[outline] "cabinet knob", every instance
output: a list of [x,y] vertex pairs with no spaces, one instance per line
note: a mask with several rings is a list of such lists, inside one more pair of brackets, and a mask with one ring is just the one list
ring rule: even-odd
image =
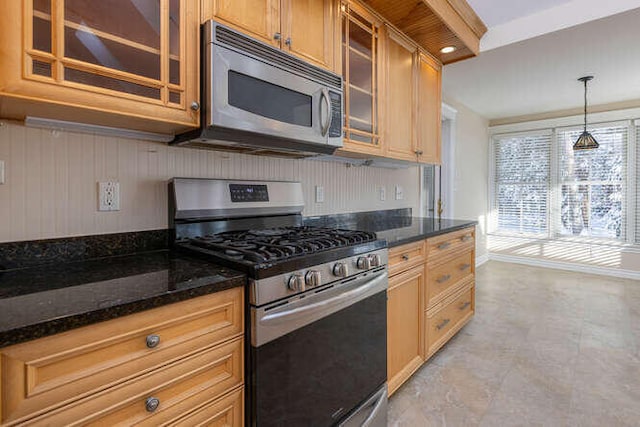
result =
[[447,274],[436,279],[436,282],[440,284],[441,284],[447,281],[451,278],[451,275]]
[[408,254],[404,254],[403,253],[402,258],[404,261],[408,261],[409,260],[409,256]]
[[290,37],[289,37],[285,40],[285,44],[290,47],[291,47],[292,41]]
[[276,40],[277,41],[281,39],[281,34],[280,32],[276,32],[273,37],[275,41]]
[[198,111],[200,109],[200,105],[197,101],[193,101],[190,106],[190,108],[194,111]]
[[160,401],[158,398],[152,397],[150,397],[146,399],[145,403],[145,407],[148,412],[153,412],[159,407]]
[[154,348],[159,344],[160,340],[160,339],[159,335],[151,334],[153,335],[148,335],[146,338],[146,346],[149,348]]
[[436,326],[437,329],[440,330],[446,326],[450,321],[450,319],[446,318],[448,319],[443,319],[441,323],[437,325]]

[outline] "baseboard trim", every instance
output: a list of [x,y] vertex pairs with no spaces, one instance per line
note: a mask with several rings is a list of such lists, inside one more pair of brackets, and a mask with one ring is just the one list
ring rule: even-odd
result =
[[483,255],[477,256],[476,259],[475,264],[476,268],[489,261],[489,254],[485,254]]
[[[498,253],[488,253],[488,259],[497,261],[521,264],[540,267],[571,271],[585,273],[623,278],[627,279],[640,280],[640,272],[629,270],[595,266],[557,261],[553,261],[535,258],[500,254]],[[475,264],[478,265],[478,259]]]

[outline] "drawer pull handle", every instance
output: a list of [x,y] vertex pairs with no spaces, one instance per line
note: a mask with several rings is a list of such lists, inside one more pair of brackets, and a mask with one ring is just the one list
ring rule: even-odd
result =
[[459,308],[460,312],[461,311],[467,308],[467,307],[471,305],[471,302],[466,302],[462,304]]
[[445,242],[438,245],[437,244],[437,249],[443,250],[449,247],[450,245],[450,243],[449,242]]
[[408,261],[409,260],[409,256],[408,254],[404,254],[403,253],[402,258],[404,261]]
[[470,268],[471,265],[469,264],[463,264],[458,268],[462,271],[466,270],[466,269]]
[[146,346],[149,348],[154,348],[160,343],[160,339],[159,335],[151,334],[153,335],[148,335],[146,338]]
[[446,326],[450,321],[450,319],[444,319],[440,324],[436,325],[436,327],[439,331],[440,330]]
[[160,400],[154,397],[150,397],[146,399],[145,403],[145,407],[148,412],[154,412],[158,408],[160,404]]
[[443,283],[447,281],[451,278],[451,275],[447,274],[442,276],[437,279],[436,278],[436,282],[441,283]]
[[465,235],[460,238],[460,239],[462,242],[466,242],[472,239],[472,236],[470,235]]

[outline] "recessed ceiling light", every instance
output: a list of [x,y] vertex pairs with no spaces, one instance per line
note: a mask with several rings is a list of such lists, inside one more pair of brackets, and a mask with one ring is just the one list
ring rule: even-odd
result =
[[454,46],[447,46],[440,49],[441,54],[442,53],[450,53],[455,51],[456,49],[456,47]]

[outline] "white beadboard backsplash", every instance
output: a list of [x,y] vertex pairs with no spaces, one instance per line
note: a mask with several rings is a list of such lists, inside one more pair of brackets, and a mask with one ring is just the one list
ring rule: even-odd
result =
[[[2,121],[0,128],[0,160],[5,162],[5,183],[0,185],[0,242],[159,229],[167,227],[167,180],[172,177],[195,177],[302,181],[305,198],[304,216],[410,207],[418,212],[419,196],[419,168],[391,169],[361,166],[348,168],[344,163],[307,160],[280,159],[194,149],[170,147],[165,144],[104,136],[25,127],[18,122]],[[120,212],[97,212],[97,182],[111,180],[120,182]],[[324,203],[315,203],[315,189],[317,185],[324,187]],[[395,200],[395,185],[403,186],[404,200]],[[380,201],[378,187],[386,186],[386,201]]]

